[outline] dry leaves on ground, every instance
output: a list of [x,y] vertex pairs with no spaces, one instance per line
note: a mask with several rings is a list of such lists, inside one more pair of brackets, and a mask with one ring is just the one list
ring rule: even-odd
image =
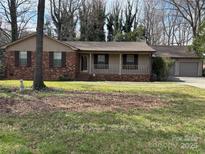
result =
[[0,112],[16,113],[21,114],[30,113],[28,112],[53,111],[61,110],[68,111],[75,111],[79,112],[88,111],[108,111],[123,110],[127,110],[137,108],[143,108],[147,109],[164,106],[166,103],[157,97],[150,96],[121,93],[108,93],[78,92],[66,92],[60,96],[57,95],[44,97],[39,99],[35,94],[31,94],[25,97],[21,95],[21,98],[16,100],[12,99],[0,98]]

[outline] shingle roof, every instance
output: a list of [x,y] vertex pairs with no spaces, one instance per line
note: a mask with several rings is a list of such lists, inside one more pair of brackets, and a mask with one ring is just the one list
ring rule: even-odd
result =
[[185,46],[151,46],[152,48],[156,50],[156,53],[155,51],[154,56],[161,57],[179,58],[199,58],[199,56],[196,56],[198,55],[194,53],[194,51],[189,49],[189,47]]
[[77,41],[75,42],[64,42],[67,43],[69,45],[74,47],[82,51],[98,51],[121,52],[154,52],[155,50],[153,49],[144,42],[83,42]]

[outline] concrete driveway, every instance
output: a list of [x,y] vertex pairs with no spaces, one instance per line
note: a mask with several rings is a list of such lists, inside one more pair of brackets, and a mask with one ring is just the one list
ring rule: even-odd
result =
[[196,87],[200,88],[205,89],[205,77],[175,77],[170,79],[173,81],[180,82],[180,83]]

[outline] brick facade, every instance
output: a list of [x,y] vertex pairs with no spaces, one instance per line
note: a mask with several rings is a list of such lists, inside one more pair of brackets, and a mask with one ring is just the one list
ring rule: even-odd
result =
[[[66,76],[67,79],[71,80],[75,80],[76,78],[76,74],[77,74],[79,70],[78,71],[79,65],[78,67],[79,61],[78,57],[79,57],[77,52],[67,52],[66,55],[66,65],[65,67],[57,68],[50,68],[49,65],[49,52],[44,52],[43,55],[43,64],[44,80],[60,80],[58,79],[62,76]],[[35,58],[35,54],[36,53],[32,52],[31,57],[31,67],[21,66],[16,67],[15,64],[15,53],[14,51],[10,51],[5,53],[6,63],[6,71],[7,79],[20,79],[29,80],[33,79],[34,67]]]
[[90,75],[89,78],[89,80],[96,81],[124,81],[139,82],[145,82],[150,81],[150,75],[124,75],[126,74],[122,75],[116,75],[118,74],[114,75],[100,74],[101,75],[96,75],[94,76]]
[[[100,74],[96,74],[95,76],[87,74],[83,74],[79,73],[79,54],[76,52],[67,52],[66,55],[66,67],[56,68],[50,68],[49,65],[49,52],[44,52],[43,59],[43,64],[44,80],[59,80],[61,76],[65,76],[67,80],[71,80],[92,81],[128,81],[143,82],[150,81],[150,75],[122,75]],[[34,52],[32,52],[31,57],[31,67],[21,66],[16,67],[15,64],[15,52],[13,51],[8,51],[10,52],[6,52],[5,56],[6,62],[6,71],[7,79],[18,79],[31,80],[33,79],[34,67],[35,57]]]

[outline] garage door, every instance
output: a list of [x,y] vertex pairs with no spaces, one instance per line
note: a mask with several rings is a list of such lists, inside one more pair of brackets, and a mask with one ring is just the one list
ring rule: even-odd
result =
[[180,71],[179,69],[180,73],[180,76],[184,76],[191,77],[198,76],[198,63],[196,62],[181,62],[180,65]]

